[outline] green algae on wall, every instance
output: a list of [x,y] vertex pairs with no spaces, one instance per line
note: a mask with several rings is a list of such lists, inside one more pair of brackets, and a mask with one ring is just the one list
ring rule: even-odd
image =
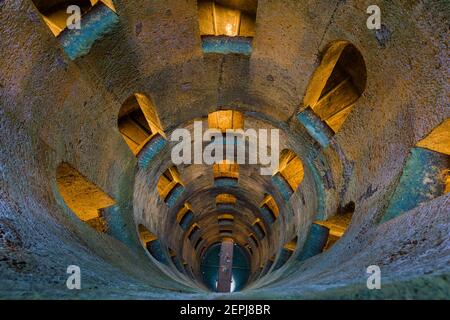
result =
[[252,53],[252,38],[240,37],[214,36],[203,36],[202,39],[202,48],[204,53],[234,54],[238,54],[249,55]]
[[433,199],[443,194],[446,185],[442,179],[442,172],[448,168],[450,157],[447,155],[421,148],[413,148],[408,157],[402,175],[395,191],[391,199],[388,207],[381,221],[384,222],[396,217],[414,208],[423,203]]
[[104,5],[100,4],[95,6],[86,14],[82,18],[82,25],[80,30],[72,30],[66,29],[59,37],[65,51],[71,60],[74,60],[89,53],[90,50],[94,43],[113,30],[119,21],[118,15],[113,11]]

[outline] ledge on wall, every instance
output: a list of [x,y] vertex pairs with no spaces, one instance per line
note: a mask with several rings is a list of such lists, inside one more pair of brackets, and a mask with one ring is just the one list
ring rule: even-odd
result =
[[329,229],[321,225],[314,223],[312,223],[306,240],[304,245],[302,249],[299,253],[297,257],[298,261],[303,261],[308,259],[316,255],[321,253],[327,242],[329,234]]
[[281,250],[279,257],[273,269],[274,271],[279,269],[280,268],[289,260],[293,253],[293,251],[283,247]]
[[151,137],[153,138],[149,141],[147,143],[141,150],[138,155],[138,164],[140,169],[144,169],[147,168],[150,163],[154,158],[167,144],[167,140],[162,137],[163,136],[158,135],[153,137]]
[[214,186],[217,187],[236,187],[238,184],[238,179],[234,178],[226,177],[219,177],[214,180]]
[[278,173],[273,176],[272,177],[272,182],[275,184],[285,200],[285,201],[289,201],[289,200],[293,193],[294,192],[288,182],[284,179],[280,173]]
[[146,245],[146,247],[150,254],[157,260],[162,263],[167,264],[168,262],[165,254],[164,253],[161,243],[159,239],[156,239],[156,240],[148,242]]
[[82,17],[82,28],[79,30],[74,29],[74,30],[65,29],[59,36],[59,38],[64,50],[71,60],[74,60],[89,53],[90,50],[94,43],[112,31],[119,21],[118,15],[104,4],[100,3],[96,5]]
[[412,149],[404,167],[402,175],[381,222],[384,222],[394,218],[416,207],[422,203],[429,201],[445,193],[446,185],[442,175],[448,167],[450,157],[445,154],[418,147]]
[[297,115],[298,121],[303,125],[310,135],[313,138],[324,148],[328,147],[330,141],[334,134],[333,130],[323,121],[318,117],[310,107],[308,107]]
[[171,208],[175,206],[175,204],[181,196],[185,189],[181,184],[177,184],[171,191],[167,197],[166,197],[165,201],[168,207]]
[[204,53],[232,54],[251,55],[252,51],[252,38],[248,37],[239,37],[217,36],[202,36],[202,48]]

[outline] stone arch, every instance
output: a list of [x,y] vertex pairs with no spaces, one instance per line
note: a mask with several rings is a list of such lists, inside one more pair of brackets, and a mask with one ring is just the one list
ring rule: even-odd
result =
[[167,263],[166,255],[165,255],[160,241],[156,235],[151,232],[143,225],[139,223],[138,228],[139,238],[144,248],[148,251],[150,255],[158,261],[162,263]]
[[360,51],[350,42],[343,40],[337,40],[329,44],[324,51],[321,61],[314,73],[307,88],[303,103],[304,107],[310,107],[314,113],[332,129],[334,133],[338,132],[344,122],[351,111],[353,106],[363,93],[366,87],[367,77],[366,65],[363,57]]
[[147,143],[160,137],[165,137],[165,135],[155,107],[151,100],[146,95],[139,93],[135,93],[124,102],[119,111],[118,118],[118,128],[123,137],[133,154],[138,155]]
[[275,183],[285,199],[285,200],[289,200],[292,195],[297,189],[303,180],[304,176],[304,170],[302,162],[298,156],[292,151],[288,149],[283,149],[280,155],[279,165],[277,170],[275,174],[273,175],[272,180]]

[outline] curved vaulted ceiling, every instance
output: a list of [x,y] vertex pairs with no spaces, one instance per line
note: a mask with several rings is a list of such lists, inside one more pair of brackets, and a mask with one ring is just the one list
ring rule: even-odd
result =
[[[0,2],[0,118],[0,150],[0,249],[5,253],[0,262],[0,297],[63,297],[204,298],[210,295],[201,267],[208,249],[230,239],[241,248],[249,267],[248,279],[235,296],[245,298],[363,298],[448,297],[449,254],[450,164],[445,142],[450,134],[445,36],[448,13],[443,4],[382,1],[383,23],[381,30],[367,30],[367,14],[360,1],[200,1],[156,0],[114,1],[114,11],[109,1],[91,2],[83,17],[88,32],[63,29],[55,37],[50,13],[37,1]],[[171,153],[177,142],[170,139],[181,128],[195,136],[195,122],[205,129],[279,130],[279,147],[266,146],[264,151],[280,153],[280,164],[268,175],[261,175],[261,164],[237,163],[175,163]],[[386,277],[384,292],[366,290],[367,266],[378,265]],[[83,272],[83,290],[76,292],[64,289],[68,265],[78,265]],[[245,159],[254,155],[246,148]]]

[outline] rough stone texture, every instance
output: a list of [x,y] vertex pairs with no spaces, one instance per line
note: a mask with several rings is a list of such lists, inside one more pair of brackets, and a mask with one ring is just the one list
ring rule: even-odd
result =
[[[215,232],[208,214],[215,210],[213,199],[220,193],[234,191],[225,187],[214,188],[211,166],[193,165],[179,168],[186,189],[170,210],[155,191],[158,177],[168,167],[171,143],[160,149],[145,168],[140,168],[117,129],[117,114],[123,102],[136,91],[152,98],[168,137],[175,127],[186,127],[221,106],[243,111],[246,117],[246,127],[282,128],[282,148],[289,147],[302,159],[305,169],[305,179],[287,203],[268,178],[257,174],[258,168],[242,166],[236,194],[241,221],[237,229],[241,235],[250,227],[265,193],[272,193],[280,208],[280,218],[270,227],[253,262],[254,271],[263,265],[262,276],[233,298],[450,298],[450,199],[448,194],[429,201],[384,223],[378,224],[399,181],[410,149],[450,115],[448,100],[448,26],[450,7],[447,1],[380,0],[384,29],[376,31],[366,29],[366,4],[358,0],[332,1],[258,0],[256,32],[251,56],[203,54],[194,0],[114,1],[120,21],[115,31],[94,44],[88,54],[71,61],[40,17],[31,1],[16,0],[0,2],[0,244],[0,298],[221,298],[185,274],[179,272],[172,260],[165,267],[152,258],[139,243],[136,224],[142,223],[196,270],[199,262],[189,254],[193,248],[174,219],[184,200],[193,204],[196,222],[204,218],[205,236]],[[327,148],[321,148],[296,118],[310,79],[327,44],[335,39],[347,39],[361,51],[367,66],[367,88],[338,133],[331,140]],[[56,185],[56,167],[66,161],[118,203],[104,214],[109,226],[108,234],[99,233],[77,219],[61,198]],[[348,231],[330,250],[302,262],[292,258],[278,270],[270,272],[276,264],[267,261],[275,251],[275,262],[280,257],[282,245],[298,235],[297,251],[301,251],[313,219],[325,220],[352,200],[357,207]],[[381,266],[383,290],[366,290],[366,267],[372,264]],[[78,264],[82,270],[82,290],[66,290],[67,265]]]

